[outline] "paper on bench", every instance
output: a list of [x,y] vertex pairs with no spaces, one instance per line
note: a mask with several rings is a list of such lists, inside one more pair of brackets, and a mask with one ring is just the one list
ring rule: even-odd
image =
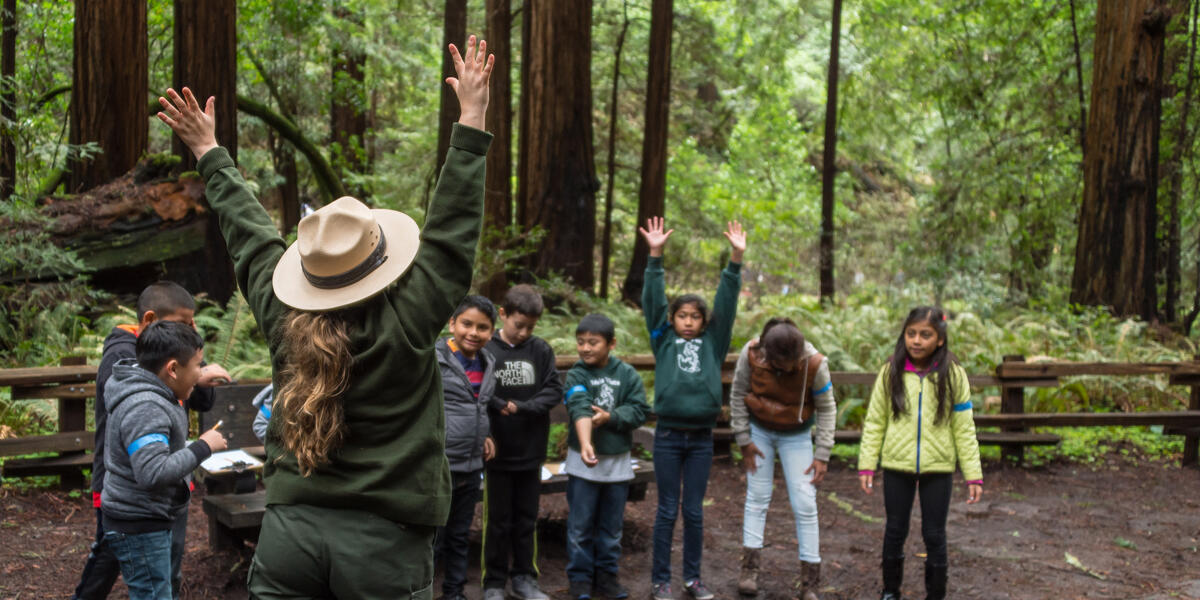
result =
[[211,474],[234,470],[234,465],[238,463],[243,463],[243,469],[253,469],[261,467],[263,462],[241,449],[237,449],[214,453],[207,459],[200,464],[200,468]]

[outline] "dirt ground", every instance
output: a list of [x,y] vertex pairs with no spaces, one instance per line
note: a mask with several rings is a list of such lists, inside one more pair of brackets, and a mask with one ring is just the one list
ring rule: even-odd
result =
[[[1137,466],[1115,453],[1096,467],[1062,463],[1035,470],[987,468],[984,500],[975,506],[965,506],[965,488],[959,480],[949,520],[950,597],[990,599],[1135,599],[1200,598],[1200,472],[1152,462]],[[0,489],[0,599],[69,598],[86,556],[95,521],[89,500],[58,492],[21,492],[8,487]],[[823,584],[822,599],[877,598],[883,510],[881,495],[863,496],[851,466],[835,461],[819,493]],[[735,598],[740,549],[744,477],[726,457],[714,463],[705,510],[703,576],[719,598]],[[251,551],[214,553],[208,549],[205,520],[197,498],[191,506],[183,599],[245,598],[244,580]],[[782,485],[778,484],[768,519],[761,600],[797,597],[799,573],[793,524]],[[653,485],[645,500],[627,505],[620,576],[635,598],[648,598],[652,529],[656,498]],[[539,544],[541,584],[554,598],[566,598],[565,559],[565,496],[543,497]],[[914,515],[903,591],[906,598],[924,597],[918,515]],[[673,559],[677,597],[684,598],[679,577],[679,528]],[[471,562],[470,583],[479,583],[477,555]],[[467,589],[470,599],[481,597],[478,587]],[[121,584],[112,597],[125,597]]]

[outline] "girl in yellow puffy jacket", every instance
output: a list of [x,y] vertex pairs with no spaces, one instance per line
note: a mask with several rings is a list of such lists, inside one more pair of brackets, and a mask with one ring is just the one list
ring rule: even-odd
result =
[[883,549],[883,600],[899,600],[903,574],[904,544],[908,534],[912,502],[919,491],[922,516],[922,536],[926,547],[925,580],[927,600],[945,599],[947,578],[946,524],[951,496],[954,465],[960,465],[969,490],[967,503],[978,502],[982,494],[982,473],[967,375],[948,349],[946,314],[937,307],[919,307],[912,310],[905,321],[893,355],[877,376],[863,427],[859,457],[859,481],[864,492],[871,495],[875,472],[882,465],[886,522]]

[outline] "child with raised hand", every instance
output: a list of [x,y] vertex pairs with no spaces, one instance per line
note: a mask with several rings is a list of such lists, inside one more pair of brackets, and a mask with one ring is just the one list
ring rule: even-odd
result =
[[567,457],[563,467],[568,475],[568,575],[570,596],[574,600],[586,600],[597,597],[619,600],[629,595],[618,579],[623,517],[630,481],[635,477],[631,462],[632,432],[645,422],[648,407],[642,380],[633,367],[610,355],[616,343],[614,322],[603,314],[589,314],[582,319],[576,329],[577,349],[580,359],[568,372],[566,380],[566,401],[570,422]]
[[681,503],[683,511],[683,579],[686,591],[697,600],[708,600],[714,596],[701,580],[703,521],[703,503],[713,456],[712,430],[722,407],[721,375],[723,362],[730,346],[741,280],[740,271],[747,240],[739,222],[729,222],[724,234],[731,246],[730,261],[722,272],[711,314],[703,298],[694,294],[681,295],[668,305],[664,284],[663,249],[674,229],[665,231],[662,217],[648,219],[646,228],[638,228],[650,249],[641,301],[656,363],[654,410],[657,422],[653,452],[658,500],[653,539],[652,586],[655,600],[671,600],[671,547],[674,527]]
[[859,479],[863,493],[872,494],[874,473],[882,465],[886,522],[882,556],[883,600],[899,600],[903,574],[904,552],[914,495],[919,492],[922,517],[922,536],[926,547],[925,584],[928,599],[939,600],[946,597],[947,561],[946,525],[952,490],[952,477],[956,464],[960,466],[968,487],[968,504],[978,502],[982,495],[982,473],[967,375],[949,350],[945,312],[935,307],[916,307],[907,316],[890,361],[884,365],[876,379],[863,428],[859,457]]

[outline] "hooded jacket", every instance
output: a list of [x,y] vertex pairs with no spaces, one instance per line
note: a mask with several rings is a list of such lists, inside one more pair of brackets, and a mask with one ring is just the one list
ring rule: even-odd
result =
[[485,372],[477,398],[463,367],[443,337],[435,343],[437,359],[441,374],[444,399],[446,430],[445,452],[452,472],[473,472],[483,469],[483,451],[484,441],[490,434],[488,406],[502,402],[494,396],[496,380],[494,375],[495,360],[486,349],[480,349],[479,356],[484,364]]
[[561,403],[563,398],[563,386],[556,369],[555,355],[549,344],[541,338],[532,336],[514,347],[502,340],[498,331],[486,347],[496,359],[496,395],[502,408],[507,401],[511,401],[519,408],[515,414],[503,415],[495,407],[489,409],[490,423],[493,437],[497,445],[497,457],[488,463],[488,468],[508,471],[537,470],[545,460],[550,426],[549,412]]
[[175,400],[173,392],[154,374],[138,366],[135,361],[126,359],[115,364],[107,384],[106,407],[109,416],[106,437],[105,459],[108,472],[102,495],[102,506],[106,526],[117,531],[136,533],[169,529],[174,518],[186,508],[190,497],[189,474],[212,453],[208,444],[201,440],[187,445],[188,419],[186,410]]
[[[815,421],[816,427],[815,434],[814,459],[828,462],[834,442],[834,432],[836,424],[836,403],[827,360],[823,358],[810,385],[815,403],[815,419],[810,419],[807,425],[797,431],[808,430]],[[736,366],[730,391],[731,427],[738,445],[745,446],[751,442],[750,423],[754,418],[747,408],[744,399],[751,387],[751,368],[748,351],[758,342],[757,338],[747,343],[741,350]],[[816,348],[806,340],[801,359],[817,354]]]

